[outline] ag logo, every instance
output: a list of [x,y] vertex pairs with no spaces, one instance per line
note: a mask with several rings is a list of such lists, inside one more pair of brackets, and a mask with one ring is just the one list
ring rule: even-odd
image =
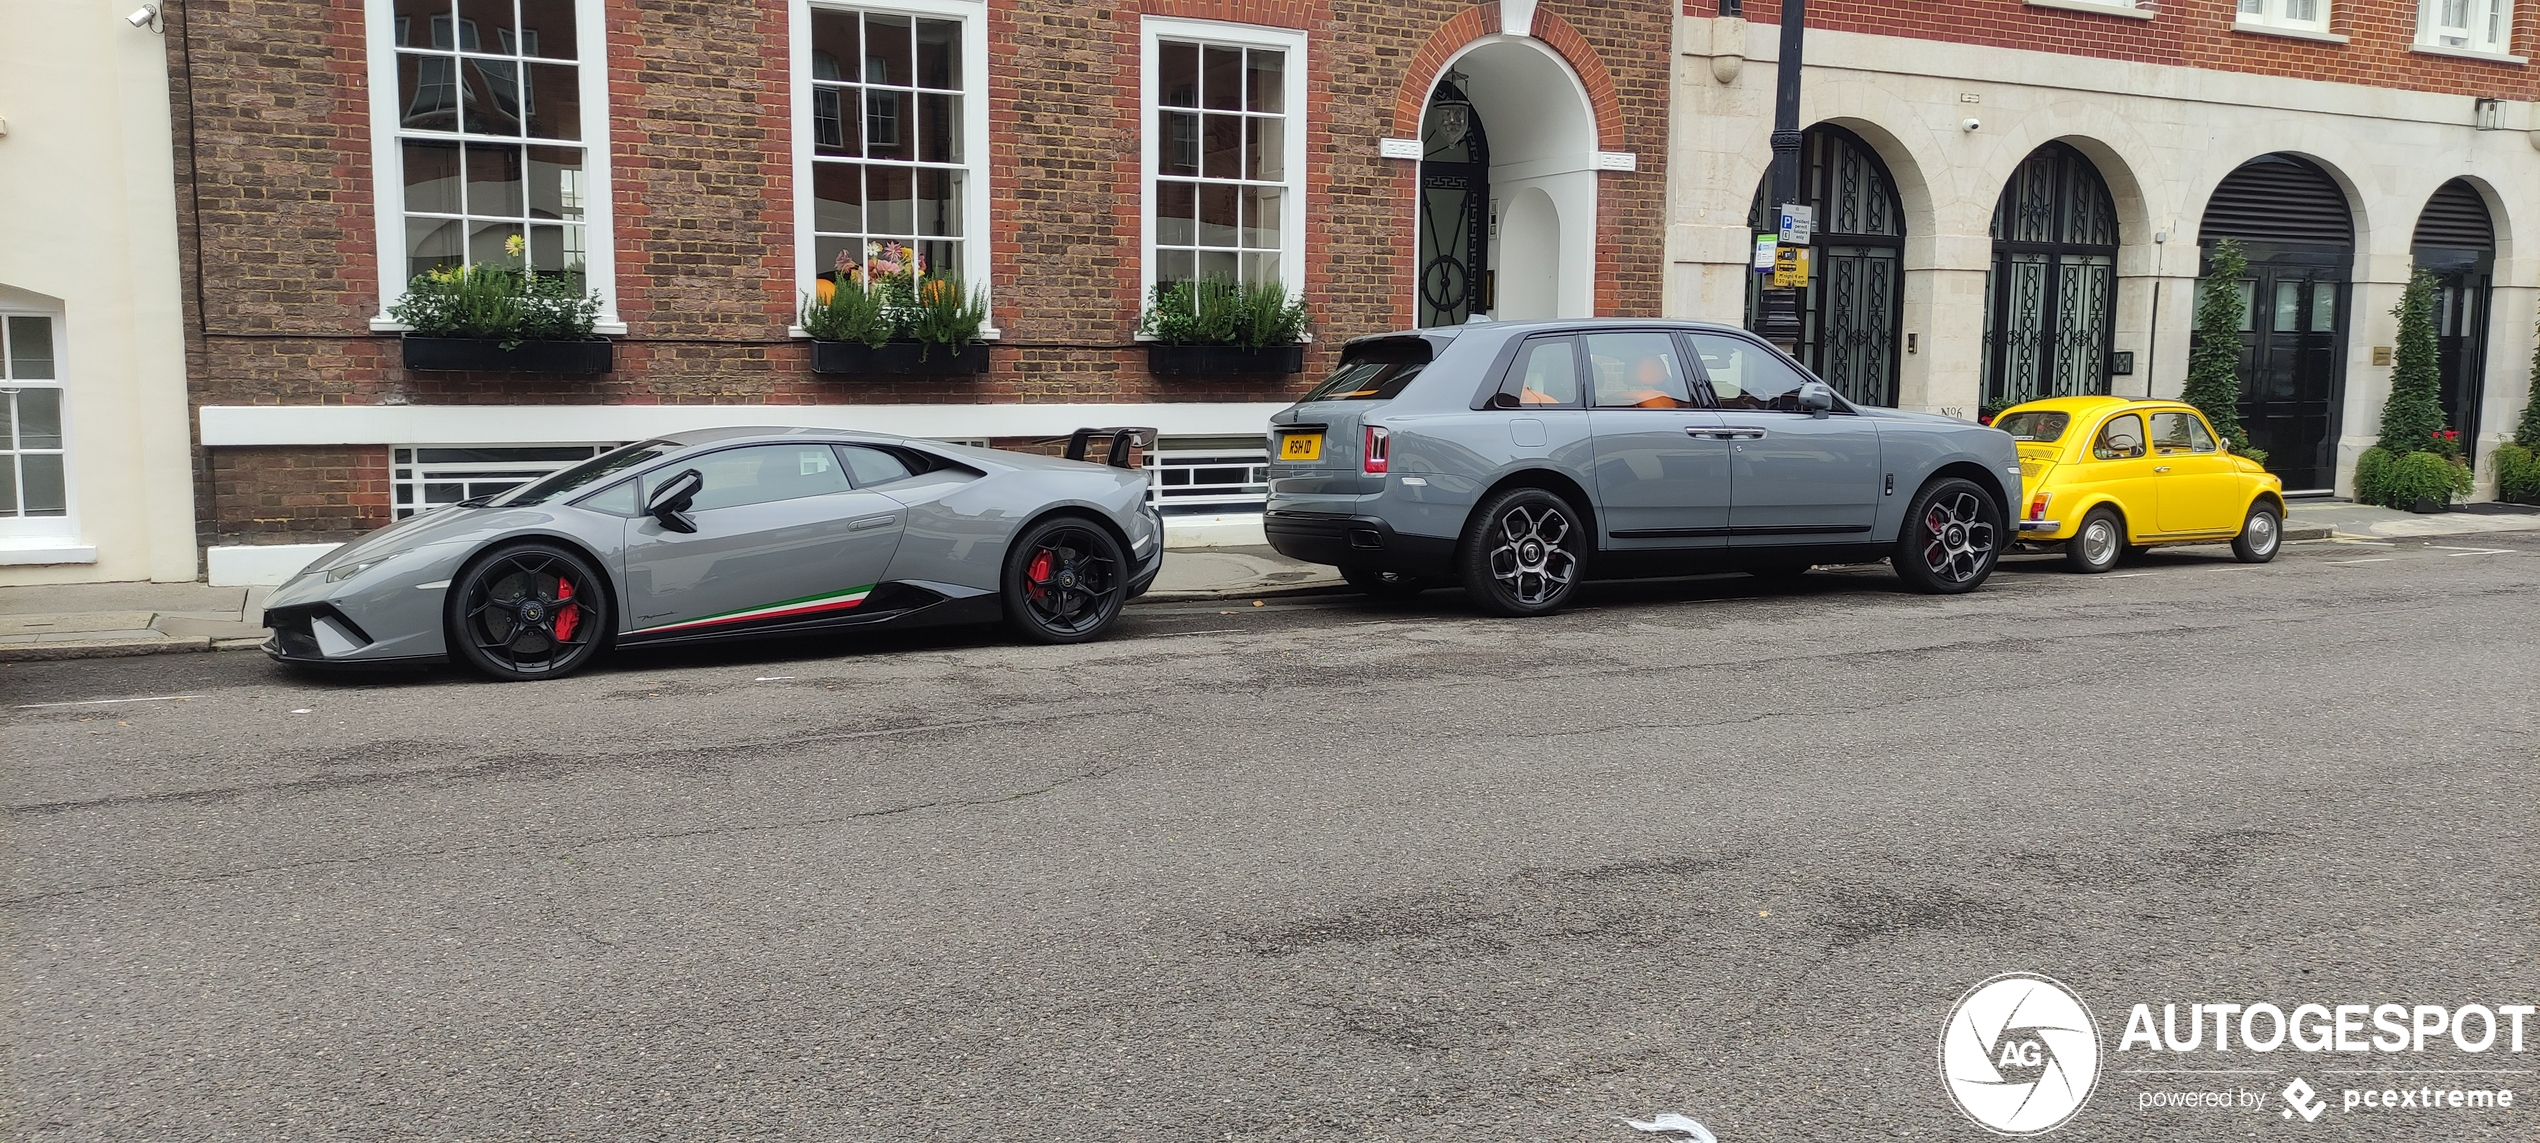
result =
[[2100,1044],[2095,1022],[2083,1002],[2061,983],[2037,974],[2009,973],[1986,980],[1969,991],[1952,1010],[1940,1044],[1940,1071],[1956,1107],[1982,1128],[2004,1135],[2036,1135],[2061,1127],[2084,1106],[2098,1079]]

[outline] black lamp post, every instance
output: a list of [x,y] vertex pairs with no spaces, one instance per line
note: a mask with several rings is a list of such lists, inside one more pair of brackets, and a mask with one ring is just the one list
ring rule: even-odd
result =
[[[1777,91],[1774,130],[1770,138],[1774,156],[1770,207],[1777,219],[1781,205],[1800,201],[1800,154],[1804,138],[1799,119],[1804,49],[1805,0],[1782,0],[1780,10],[1780,48],[1776,71]],[[1757,332],[1794,353],[1802,333],[1799,289],[1769,285],[1758,294]]]

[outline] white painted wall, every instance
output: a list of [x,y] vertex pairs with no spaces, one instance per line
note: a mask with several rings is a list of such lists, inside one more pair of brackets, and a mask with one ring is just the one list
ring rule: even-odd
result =
[[0,231],[0,305],[50,308],[58,314],[57,343],[65,386],[71,536],[52,550],[91,563],[0,561],[0,585],[99,580],[193,580],[197,573],[166,55],[161,34],[125,22],[136,0],[44,0],[0,5]]
[[[1907,407],[1972,417],[1978,402],[1990,213],[2017,163],[2042,143],[2063,139],[2094,159],[2118,201],[2121,235],[2116,349],[2137,352],[2137,375],[2115,379],[2119,395],[2176,395],[2184,381],[2203,206],[2220,180],[2249,158],[2280,150],[2309,156],[2346,183],[2358,231],[2338,488],[2350,491],[2353,458],[2374,440],[2391,369],[2370,365],[2372,346],[2393,344],[2396,322],[2387,315],[2410,271],[2409,243],[2422,206],[2445,180],[2466,175],[2488,186],[2500,242],[2479,455],[2510,435],[2528,389],[2535,300],[2540,298],[2540,244],[2514,238],[2540,233],[2540,137],[2532,103],[2507,104],[2507,131],[2475,131],[2468,98],[1900,38],[1811,30],[1801,119],[1844,124],[1877,148],[1895,176],[1907,216],[1905,332],[1917,335],[1918,351],[1902,359],[1900,402]],[[1686,16],[1678,21],[1668,209],[1666,313],[1734,323],[1743,319],[1750,200],[1769,163],[1778,28],[1731,19]],[[2157,347],[2150,314],[2155,289],[2161,294]],[[2481,496],[2493,493],[2483,459]]]
[[1502,320],[1526,320],[1559,317],[1560,293],[1559,275],[1562,253],[1562,219],[1550,195],[1540,187],[1529,187],[1506,198],[1499,222],[1498,293],[1495,315]]
[[1506,211],[1530,190],[1549,199],[1560,230],[1551,244],[1559,253],[1551,317],[1588,317],[1594,314],[1597,180],[1593,167],[1597,140],[1592,108],[1576,73],[1553,50],[1535,39],[1502,35],[1475,41],[1450,61],[1449,67],[1471,77],[1465,89],[1482,121],[1490,147],[1491,196],[1500,205],[1501,235],[1492,244],[1488,266],[1500,272],[1501,301],[1505,303],[1508,284]]

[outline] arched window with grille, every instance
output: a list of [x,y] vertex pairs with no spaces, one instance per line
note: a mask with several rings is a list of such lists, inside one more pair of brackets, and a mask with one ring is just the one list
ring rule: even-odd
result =
[[1983,365],[1983,405],[1992,410],[2043,397],[2108,394],[2116,295],[2115,259],[2119,238],[2113,199],[2095,166],[2070,145],[2049,142],[2024,159],[2002,192],[1992,219],[1993,258],[1989,272]]
[[[1849,130],[1823,123],[1806,131],[1801,150],[1801,194],[1816,216],[1810,281],[1801,299],[1802,331],[1796,357],[1854,403],[1892,407],[1896,402],[1904,273],[1905,225],[1902,206],[1888,168],[1870,146]],[[1760,231],[1776,229],[1778,213],[1770,199],[1772,177],[1768,174],[1756,193],[1749,224]],[[1750,275],[1746,323],[1755,329],[1760,311],[1761,275]]]

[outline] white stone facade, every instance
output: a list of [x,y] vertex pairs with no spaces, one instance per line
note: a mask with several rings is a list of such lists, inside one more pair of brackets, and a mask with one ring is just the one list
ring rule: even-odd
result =
[[[2292,152],[2319,163],[2348,193],[2356,237],[2343,404],[2337,424],[2338,491],[2350,494],[2354,458],[2374,441],[2391,368],[2373,365],[2373,348],[2393,345],[2397,322],[2390,314],[2411,271],[2411,240],[2422,208],[2445,181],[2466,177],[2485,196],[2497,239],[2479,446],[2480,499],[2493,495],[2486,455],[2513,430],[2529,388],[2540,265],[2540,126],[2531,103],[2505,103],[2503,129],[2477,130],[2470,97],[1813,29],[1808,34],[1801,125],[1835,122],[1864,138],[1891,169],[1906,215],[1904,328],[1917,346],[1901,359],[1900,405],[1973,418],[1978,405],[1991,218],[2006,181],[2030,151],[2064,140],[2095,162],[2119,207],[2120,244],[2115,349],[2137,354],[2136,372],[2113,380],[2118,396],[2176,396],[2184,382],[2199,260],[2198,226],[2209,196],[2234,168],[2265,153]],[[1733,322],[1743,320],[1750,245],[1747,211],[1769,163],[1779,28],[1731,18],[1680,17],[1669,171],[1668,315]]]
[[152,19],[131,23],[137,0],[47,0],[0,5],[0,259],[0,314],[42,323],[51,330],[51,365],[42,385],[59,388],[67,512],[0,519],[0,585],[116,580],[192,581],[198,570],[166,44]]

